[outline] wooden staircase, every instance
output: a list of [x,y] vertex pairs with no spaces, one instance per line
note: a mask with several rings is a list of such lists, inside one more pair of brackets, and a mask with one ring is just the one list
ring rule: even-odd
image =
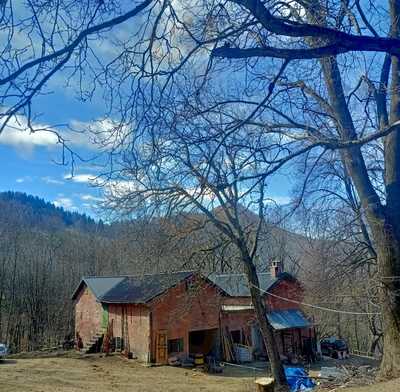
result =
[[98,352],[99,348],[99,344],[100,344],[106,332],[106,328],[101,328],[89,341],[85,343],[82,352],[85,353],[91,353]]

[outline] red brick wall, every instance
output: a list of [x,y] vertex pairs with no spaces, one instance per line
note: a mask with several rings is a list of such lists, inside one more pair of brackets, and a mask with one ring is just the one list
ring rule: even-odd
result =
[[[237,312],[224,312],[222,317],[223,325],[228,327],[230,331],[244,329],[245,334],[250,337],[250,326],[255,320],[255,316],[254,311],[239,311]],[[299,282],[295,281],[290,281],[282,280],[270,292],[281,297],[301,302],[303,298],[303,291]],[[265,298],[268,311],[294,309],[299,309],[301,306],[295,303],[290,302],[268,295]],[[251,299],[247,298],[225,298],[222,302],[226,305],[247,305],[251,303]],[[309,331],[307,328],[303,333],[304,336],[309,336]],[[278,345],[281,346],[280,337],[279,333],[277,333]],[[295,333],[297,338],[298,333],[297,330]]]
[[255,313],[251,309],[247,311],[229,312],[225,312],[221,314],[221,323],[224,328],[228,327],[229,331],[233,331],[238,330],[242,331],[245,335],[247,339],[247,343],[251,344],[251,326],[255,321]]
[[84,344],[88,342],[94,335],[100,331],[102,314],[102,306],[96,299],[94,295],[89,288],[85,285],[83,287],[76,300],[75,311],[75,332],[80,334]]
[[[285,298],[300,302],[303,300],[303,290],[299,282],[294,281],[282,280],[275,286],[270,291],[271,293],[279,296]],[[267,308],[270,310],[278,310],[295,309],[299,309],[301,306],[295,303],[287,301],[274,297],[270,295],[266,295],[267,303]]]
[[250,297],[224,297],[223,300],[222,299],[224,305],[251,305],[252,303],[252,301]]
[[163,295],[158,297],[151,302],[152,322],[152,360],[155,360],[155,355],[156,349],[155,345],[157,332],[163,330],[167,330],[168,339],[174,339],[183,338],[184,344],[184,352],[189,354],[189,331],[219,328],[219,313],[221,298],[218,293],[217,289],[202,281],[196,281],[188,290],[186,282],[183,282],[177,286],[169,290]]
[[128,336],[128,341],[125,340],[125,344],[128,351],[133,352],[140,361],[146,362],[149,360],[150,338],[150,325],[149,308],[144,305],[128,304],[124,305],[120,304],[109,304],[109,322],[113,321],[113,333],[115,337],[123,337],[122,318],[123,313],[127,320],[124,326],[127,326]]
[[[129,337],[128,342],[130,351],[134,352],[141,361],[154,360],[156,349],[155,345],[157,331],[166,330],[168,339],[183,338],[185,353],[189,353],[189,331],[219,328],[219,313],[221,303],[247,305],[251,303],[250,298],[226,298],[220,296],[216,288],[201,280],[192,283],[189,288],[185,281],[152,301],[148,307],[144,305],[109,305],[109,321],[113,320],[114,336],[122,337],[122,308],[127,316]],[[81,336],[84,343],[91,339],[101,329],[102,307],[90,290],[85,286],[76,299],[75,329]],[[228,326],[230,330],[245,329],[245,333],[250,337],[250,324],[255,318],[253,311],[224,313],[223,318],[223,325]],[[295,281],[281,281],[272,289],[271,293],[301,302],[303,296],[303,292],[300,284]],[[265,296],[269,310],[295,309],[301,306],[270,296]]]
[[[275,295],[293,300],[300,302],[303,300],[303,290],[299,282],[293,281],[284,280],[277,283],[270,292]],[[273,310],[296,309],[300,308],[300,305],[274,297],[270,295],[265,296],[267,302],[266,302],[268,309]],[[251,304],[251,297],[237,297],[233,298],[229,297],[225,297],[222,302],[226,305],[247,305]]]

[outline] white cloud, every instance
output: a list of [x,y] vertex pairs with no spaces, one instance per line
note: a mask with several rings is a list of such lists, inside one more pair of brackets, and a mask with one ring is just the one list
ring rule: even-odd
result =
[[56,145],[58,141],[58,138],[51,127],[43,124],[35,124],[35,129],[39,129],[36,132],[31,132],[28,126],[26,118],[23,116],[15,116],[9,120],[8,124],[0,135],[0,144],[8,145],[19,148],[30,149],[41,146],[52,147]]
[[46,183],[52,185],[64,185],[64,182],[60,180],[53,178],[49,176],[44,176],[46,177],[41,177],[41,180]]
[[33,181],[32,177],[28,176],[23,176],[25,177],[21,177],[16,179],[16,183],[20,183],[19,184],[27,182],[31,182]]
[[123,197],[128,195],[133,192],[139,190],[138,186],[135,182],[126,180],[112,180],[104,183],[104,192],[107,197]]
[[82,183],[95,184],[96,176],[95,176],[91,174],[80,174],[72,175],[68,174],[64,176],[64,179],[70,181],[78,183]]
[[[27,118],[22,115],[16,115],[10,119],[4,129],[0,134],[0,144],[8,145],[24,152],[32,152],[35,148],[40,147],[55,148],[62,140],[67,145],[73,147],[82,147],[93,150],[98,148],[93,139],[90,127],[91,124],[97,124],[97,122],[89,123],[85,123],[74,120],[72,120],[68,129],[57,129],[47,124],[41,123],[33,123],[32,126],[34,132],[29,128]],[[107,133],[108,123],[102,124],[104,132]],[[0,120],[0,127],[5,120]]]
[[72,199],[67,197],[59,197],[59,198],[53,201],[54,205],[58,207],[61,207],[68,210],[76,210],[77,208],[74,204]]
[[98,197],[88,194],[82,194],[84,195],[80,195],[81,200],[88,201],[99,202],[104,201],[104,199],[100,197]]
[[267,204],[268,203],[272,203],[280,205],[286,205],[290,203],[292,201],[290,197],[288,196],[268,196]]
[[81,137],[86,138],[86,147],[93,148],[105,147],[110,148],[123,142],[126,137],[131,132],[131,128],[121,123],[108,118],[99,119],[88,122],[78,121],[80,120],[72,120],[70,123],[70,128],[74,130],[76,135],[81,135]]

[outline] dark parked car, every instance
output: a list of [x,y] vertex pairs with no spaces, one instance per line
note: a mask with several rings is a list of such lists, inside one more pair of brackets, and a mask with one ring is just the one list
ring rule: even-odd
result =
[[344,355],[347,356],[349,353],[349,349],[347,343],[342,339],[334,339],[330,338],[332,339],[324,339],[320,341],[321,347],[321,351],[323,355],[328,356],[334,358],[338,358]]

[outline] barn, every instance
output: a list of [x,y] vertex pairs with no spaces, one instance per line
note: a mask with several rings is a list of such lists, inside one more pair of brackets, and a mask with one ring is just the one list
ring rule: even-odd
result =
[[[213,274],[206,276],[193,271],[178,272],[133,276],[104,276],[84,277],[74,292],[72,298],[75,305],[75,330],[77,339],[82,341],[84,351],[93,351],[99,348],[106,336],[112,338],[112,349],[127,352],[144,362],[167,363],[169,355],[192,356],[196,354],[211,355],[217,358],[227,359],[226,347],[227,342],[235,348],[247,348],[252,357],[266,358],[265,348],[256,320],[245,275],[241,274]],[[303,299],[303,291],[300,283],[292,275],[280,271],[275,262],[270,272],[258,274],[260,284],[268,309],[267,317],[274,328],[281,355],[289,357],[301,354],[314,336],[312,324],[303,313],[298,303]]]

